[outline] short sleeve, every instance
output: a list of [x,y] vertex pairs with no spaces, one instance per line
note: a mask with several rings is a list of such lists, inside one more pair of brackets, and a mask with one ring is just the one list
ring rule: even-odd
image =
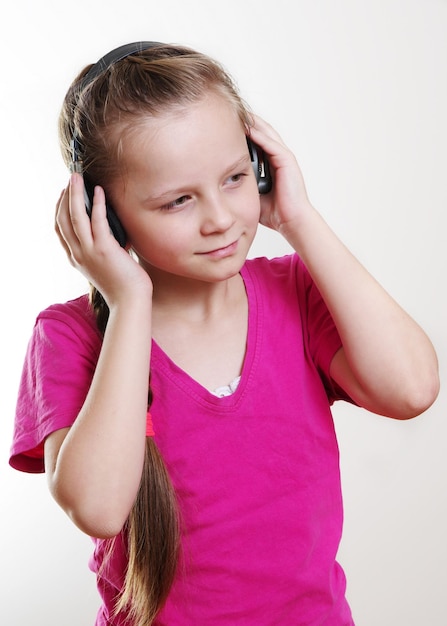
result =
[[323,298],[299,254],[293,253],[272,259],[263,257],[252,259],[246,263],[245,270],[252,276],[256,276],[259,292],[268,296],[263,301],[269,322],[285,332],[285,324],[289,323],[299,337],[299,343],[295,344],[291,335],[290,352],[284,356],[284,360],[297,358],[293,352],[294,348],[304,352],[304,357],[312,363],[323,385],[330,404],[337,400],[351,401],[350,397],[334,383],[330,375],[331,361],[342,346],[342,341],[332,317]]
[[10,465],[16,469],[29,472],[44,472],[43,445],[46,437],[56,430],[71,426],[79,413],[89,389],[101,347],[101,336],[96,327],[95,320],[88,303],[88,298],[86,296],[62,305],[55,305],[44,311],[37,318],[28,346],[19,387],[10,460]]
[[296,256],[297,285],[302,308],[305,312],[303,321],[306,331],[306,339],[311,357],[316,366],[324,385],[330,402],[341,399],[351,401],[350,397],[334,383],[330,376],[330,367],[332,360],[336,353],[342,346],[342,342],[332,317],[318,289],[302,261]]

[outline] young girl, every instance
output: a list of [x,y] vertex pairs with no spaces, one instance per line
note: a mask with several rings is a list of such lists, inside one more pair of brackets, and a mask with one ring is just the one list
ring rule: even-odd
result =
[[[11,465],[26,472],[47,472],[51,494],[80,529],[94,538],[95,548],[91,563],[103,601],[96,625],[237,626],[310,625],[350,626],[353,622],[345,596],[345,578],[336,558],[343,523],[338,451],[329,405],[342,398],[381,415],[404,420],[422,413],[435,399],[438,389],[437,359],[428,338],[343,246],[309,202],[297,162],[276,132],[263,120],[249,112],[227,74],[214,60],[187,48],[144,42],[112,52],[75,80],[66,97],[59,122],[63,157],[74,172],[56,207],[56,230],[70,261],[92,284],[91,295],[45,309],[38,317],[28,349],[19,393]],[[297,252],[279,259],[246,259],[259,222],[281,233]],[[267,155],[273,178],[272,190],[260,196],[246,136]],[[90,220],[85,207],[83,179],[94,188]],[[117,232],[121,246],[110,231],[109,221]]]

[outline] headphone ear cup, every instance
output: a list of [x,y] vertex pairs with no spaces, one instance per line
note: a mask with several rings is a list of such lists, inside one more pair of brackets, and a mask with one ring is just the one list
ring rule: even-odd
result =
[[[110,229],[113,235],[117,240],[121,247],[125,247],[127,240],[127,236],[123,227],[111,205],[106,201],[106,215]],[[84,175],[84,200],[87,214],[91,219],[91,216],[93,201],[94,186],[90,182],[87,176]]]
[[258,187],[258,192],[261,194],[266,194],[272,189],[272,180],[268,160],[261,148],[252,142],[250,138],[247,135],[247,143],[250,155],[252,165],[255,175]]
[[110,229],[116,240],[117,240],[121,247],[125,247],[127,240],[127,236],[124,229],[115,212],[111,206],[107,201],[106,204],[106,214]]

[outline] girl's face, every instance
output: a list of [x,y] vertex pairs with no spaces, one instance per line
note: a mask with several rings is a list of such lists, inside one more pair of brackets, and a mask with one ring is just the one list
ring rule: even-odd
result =
[[178,111],[144,121],[124,139],[125,177],[112,188],[113,203],[127,233],[129,241],[149,275],[156,280],[174,280],[178,277],[214,283],[232,277],[240,271],[256,232],[260,213],[260,200],[247,146],[244,128],[234,108],[221,95],[209,94],[201,101]]

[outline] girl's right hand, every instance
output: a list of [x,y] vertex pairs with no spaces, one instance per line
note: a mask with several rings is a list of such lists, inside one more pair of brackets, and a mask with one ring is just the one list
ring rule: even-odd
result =
[[110,307],[122,301],[128,305],[129,299],[141,297],[142,293],[152,293],[152,283],[147,273],[116,240],[110,230],[106,215],[105,195],[102,187],[95,187],[91,220],[85,211],[83,178],[80,174],[73,173],[67,188],[62,192],[56,207],[55,230],[71,264],[79,270],[101,293]]

